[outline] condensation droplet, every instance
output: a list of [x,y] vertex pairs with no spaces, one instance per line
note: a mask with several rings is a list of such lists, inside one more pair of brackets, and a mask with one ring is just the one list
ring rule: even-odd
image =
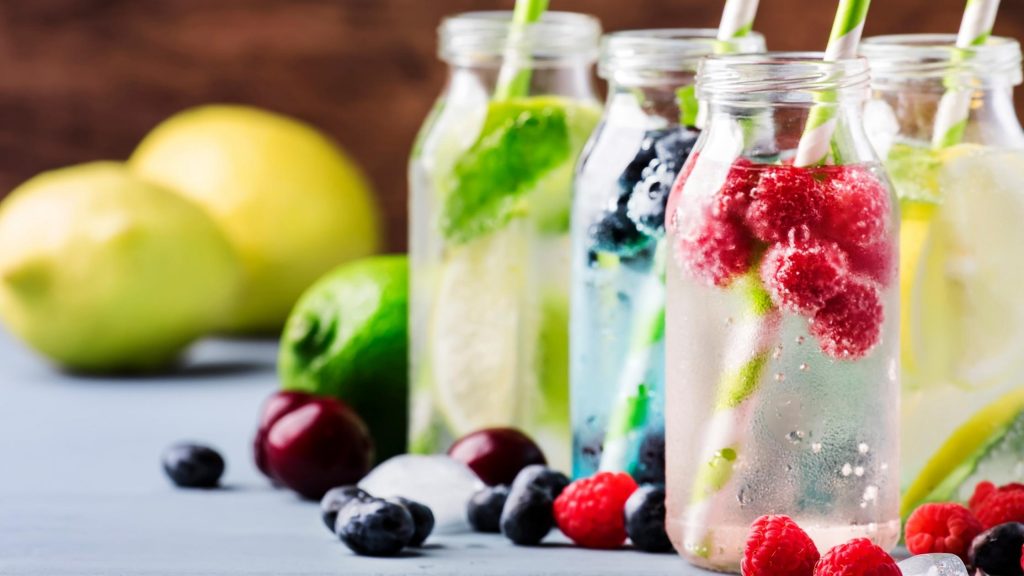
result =
[[799,370],[805,372],[809,370],[809,365],[805,363],[801,363],[799,366]]
[[782,356],[783,350],[783,349],[782,345],[778,345],[774,350],[772,356],[773,359],[778,359]]
[[813,453],[818,454],[822,451],[822,444],[817,442],[811,444],[811,449]]
[[868,485],[865,489],[863,495],[863,499],[868,502],[873,502],[877,500],[879,492],[878,486],[874,485]]
[[842,468],[841,471],[842,476],[847,477],[851,475],[853,471],[853,466],[849,463],[845,463]]
[[774,377],[775,381],[779,382],[783,382],[786,378],[785,374],[780,372],[781,373],[776,373]]
[[725,325],[728,326],[732,325],[734,322],[734,318],[730,316],[725,319]]
[[862,466],[856,466],[854,469],[854,475],[858,477],[862,477],[864,475],[865,471],[864,467]]
[[799,430],[795,430],[788,433],[787,438],[790,442],[794,443],[798,443],[802,441],[805,437],[805,433]]
[[858,445],[858,450],[860,454],[867,454],[870,450],[870,448],[868,444],[863,442]]
[[801,335],[802,336],[797,336],[795,339],[796,344],[799,345],[803,344],[805,340],[805,337]]
[[879,467],[881,471],[887,471],[889,468],[889,464],[886,462],[882,462]]

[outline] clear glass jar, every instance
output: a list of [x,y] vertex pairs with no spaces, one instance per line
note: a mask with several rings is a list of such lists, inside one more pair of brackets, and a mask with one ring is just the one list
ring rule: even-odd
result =
[[444,451],[456,438],[482,428],[510,426],[524,430],[540,444],[552,465],[567,469],[570,458],[568,390],[569,227],[574,166],[598,119],[600,111],[591,79],[601,30],[596,18],[579,14],[548,12],[541,21],[524,29],[511,26],[511,12],[478,12],[449,17],[441,26],[441,57],[451,66],[447,86],[421,131],[410,161],[410,241],[411,289],[410,316],[412,398],[410,449],[420,453]]
[[600,470],[629,471],[641,482],[664,482],[664,211],[670,188],[699,135],[694,84],[699,59],[714,52],[764,52],[764,38],[757,33],[725,44],[716,40],[716,29],[668,29],[619,32],[604,37],[599,74],[610,83],[603,117],[578,168],[573,206],[573,281],[570,373],[573,435],[573,476],[586,477]]
[[[866,114],[870,135],[893,180],[901,208],[901,327],[903,482],[902,512],[905,517],[922,501],[967,501],[979,481],[1024,481],[1024,294],[1024,267],[1017,263],[1024,238],[1024,135],[1015,113],[1012,92],[1022,81],[1020,45],[1014,39],[992,38],[983,46],[966,50],[956,49],[954,35],[907,35],[870,38],[861,46],[873,69],[873,95]],[[965,91],[968,115],[960,142],[932,144],[940,102],[947,90]]]
[[[702,61],[697,93],[709,110],[708,123],[670,195],[666,221],[668,241],[666,337],[667,530],[677,549],[691,563],[715,570],[737,572],[751,521],[765,514],[788,514],[800,524],[823,550],[856,537],[867,537],[886,548],[899,540],[898,430],[899,426],[898,303],[896,271],[898,220],[888,181],[863,130],[861,110],[869,91],[866,59],[822,62],[823,54],[772,54],[710,57]],[[793,159],[813,107],[836,119],[828,155],[821,165],[794,168]]]

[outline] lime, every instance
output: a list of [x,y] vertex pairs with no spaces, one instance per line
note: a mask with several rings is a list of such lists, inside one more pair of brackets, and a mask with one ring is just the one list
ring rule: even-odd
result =
[[[913,483],[904,493],[900,513],[905,519],[919,504],[935,501],[964,500],[973,488],[972,478],[979,469],[1000,466],[996,460],[1010,458],[1012,465],[1019,465],[1021,458],[1020,448],[1024,441],[1024,387],[1009,393],[975,414],[952,435],[932,457]],[[1007,451],[1002,448],[1012,442],[1015,448]]]
[[198,206],[161,187],[141,180],[119,163],[99,162],[46,172],[21,185],[0,206],[0,315],[13,333],[56,362],[75,371],[100,372],[149,370],[166,366],[188,343],[217,326],[236,295],[241,275],[240,266],[227,240],[209,216]]
[[408,265],[406,257],[394,255],[366,258],[339,267],[319,280],[302,295],[285,326],[279,353],[279,373],[284,389],[337,397],[352,406],[366,422],[375,440],[378,461],[405,452],[407,422],[408,366],[407,322],[408,306]]
[[348,156],[323,134],[307,124],[274,113],[241,106],[207,106],[182,112],[161,123],[142,141],[130,160],[131,167],[141,176],[169,187],[204,207],[224,231],[242,260],[246,276],[244,288],[225,329],[242,332],[270,332],[279,330],[299,295],[315,280],[339,264],[375,253],[380,245],[377,207],[364,177]]
[[456,437],[487,427],[514,426],[520,397],[517,392],[523,367],[519,355],[524,331],[528,330],[520,311],[526,298],[528,230],[523,219],[509,223],[500,230],[463,245],[451,248],[440,269],[430,327],[429,344],[436,404]]

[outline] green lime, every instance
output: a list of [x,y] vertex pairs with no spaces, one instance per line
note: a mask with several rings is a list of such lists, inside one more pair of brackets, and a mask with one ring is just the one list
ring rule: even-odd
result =
[[279,356],[279,373],[284,389],[337,397],[352,406],[366,422],[375,440],[378,460],[403,453],[406,445],[408,376],[408,262],[405,256],[392,255],[367,258],[341,266],[319,280],[303,294],[287,321],[282,338]]
[[1011,459],[1013,465],[1020,461],[1020,447],[1024,441],[1024,387],[1009,393],[978,412],[953,433],[934,455],[904,494],[901,506],[901,515],[905,518],[922,503],[935,501],[964,500],[974,485],[973,480],[979,470],[999,468],[999,460]]

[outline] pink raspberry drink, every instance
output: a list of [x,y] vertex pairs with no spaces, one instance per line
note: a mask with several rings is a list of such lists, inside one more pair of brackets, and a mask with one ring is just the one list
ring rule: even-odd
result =
[[[671,250],[667,268],[666,375],[668,530],[677,550],[692,563],[715,570],[738,572],[748,526],[762,514],[785,514],[797,520],[822,550],[855,537],[866,537],[885,548],[895,545],[899,536],[899,405],[897,241],[898,221],[889,182],[866,139],[860,117],[868,79],[864,60],[822,62],[819,54],[770,54],[763,56],[722,56],[704,60],[697,89],[708,110],[708,125],[670,195],[666,224]],[[817,165],[801,167],[792,163],[811,108],[828,109],[837,123],[827,157]]]

